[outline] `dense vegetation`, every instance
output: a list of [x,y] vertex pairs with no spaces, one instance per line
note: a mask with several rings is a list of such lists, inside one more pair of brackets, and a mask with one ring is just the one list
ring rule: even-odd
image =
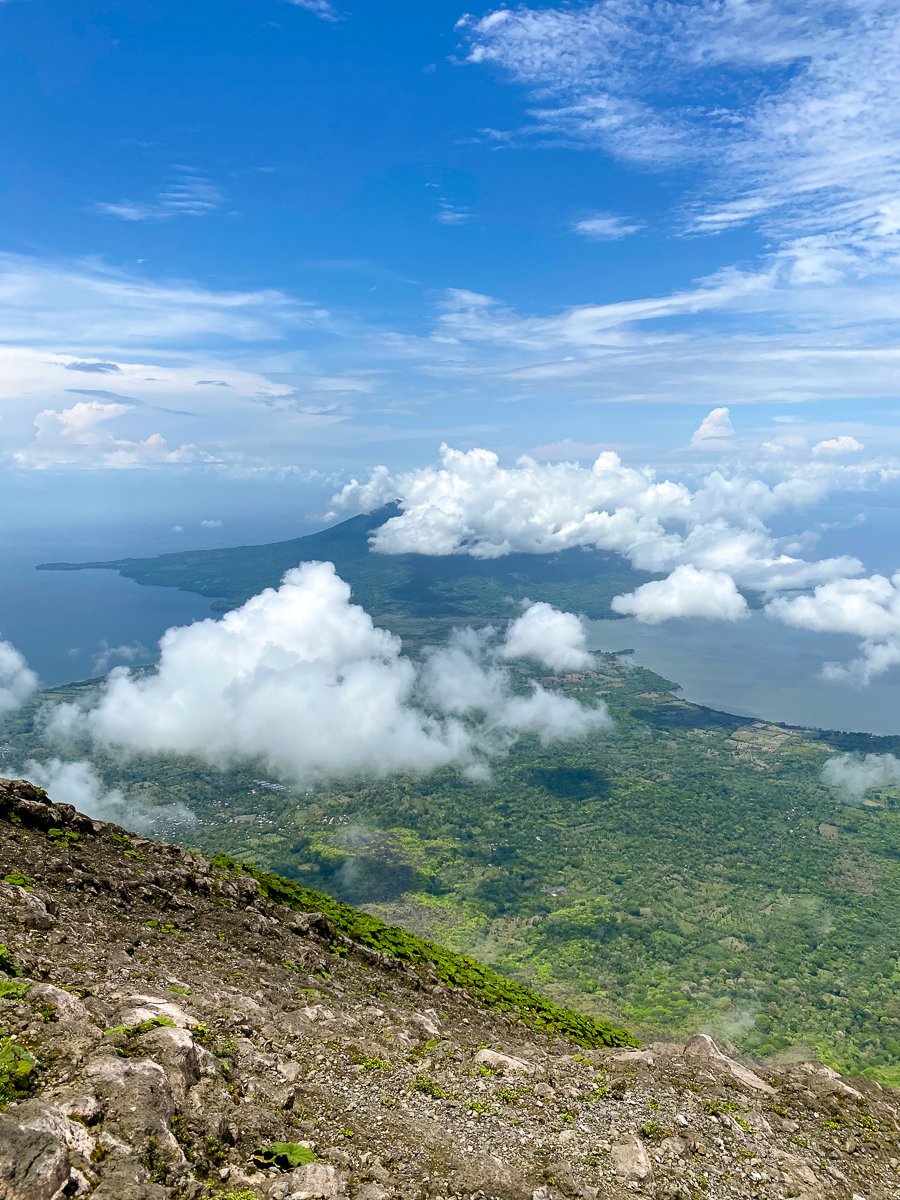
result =
[[[834,751],[897,752],[900,738],[793,730],[719,713],[679,700],[675,685],[619,656],[606,655],[595,672],[543,681],[583,701],[604,697],[616,721],[613,731],[550,749],[526,738],[496,767],[489,783],[475,783],[452,771],[306,790],[269,779],[260,764],[220,774],[187,760],[96,760],[108,784],[124,787],[132,802],[153,811],[179,800],[197,816],[196,824],[158,825],[159,833],[238,858],[335,896],[496,968],[507,976],[647,1034],[683,1035],[705,1028],[760,1056],[811,1052],[840,1067],[900,1085],[900,792],[871,792],[862,804],[846,805],[820,782],[821,766]],[[548,557],[513,556],[498,562],[377,556],[366,551],[367,533],[390,514],[384,511],[293,542],[111,564],[140,582],[180,586],[238,604],[303,558],[329,558],[354,587],[354,596],[412,646],[440,638],[453,622],[510,616],[523,595],[606,616],[609,597],[635,581],[621,560],[579,551]],[[26,708],[0,732],[0,770],[52,754]]]
[[552,1003],[529,988],[501,975],[468,958],[380,920],[330,896],[314,891],[285,878],[220,854],[213,860],[220,868],[252,875],[268,900],[302,912],[319,912],[327,917],[332,927],[354,942],[414,966],[428,968],[439,981],[452,988],[462,988],[485,1007],[511,1013],[535,1030],[558,1034],[586,1047],[635,1045],[633,1038],[625,1031]]
[[[872,792],[862,805],[848,806],[821,784],[820,767],[834,750],[826,735],[758,723],[684,703],[668,682],[620,657],[604,656],[596,673],[544,682],[582,699],[604,695],[617,722],[611,732],[549,749],[524,740],[482,785],[448,770],[423,779],[403,777],[307,791],[268,780],[259,765],[220,774],[182,759],[98,761],[105,778],[151,808],[181,800],[199,818],[196,824],[160,825],[160,832],[188,844],[243,859],[341,899],[467,955],[555,998],[612,1018],[646,1036],[709,1030],[760,1056],[813,1051],[835,1066],[899,1083],[900,1035],[900,794]],[[2,770],[48,754],[26,711],[5,727]],[[854,748],[889,750],[893,740],[864,738]]]

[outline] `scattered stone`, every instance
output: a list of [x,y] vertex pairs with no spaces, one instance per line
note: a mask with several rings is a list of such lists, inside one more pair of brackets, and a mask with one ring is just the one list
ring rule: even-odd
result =
[[532,1063],[523,1059],[485,1048],[478,1051],[475,1056],[474,1060],[476,1064],[485,1066],[504,1075],[517,1075],[534,1076],[537,1072],[537,1067]]
[[698,1060],[726,1073],[742,1086],[771,1095],[775,1095],[775,1089],[750,1070],[723,1054],[709,1035],[699,1034],[689,1041],[684,1050],[685,1058]]
[[639,1137],[633,1135],[614,1144],[611,1149],[611,1156],[615,1171],[618,1176],[627,1180],[634,1180],[640,1182],[650,1177],[653,1172],[652,1164],[644,1144]]
[[275,1181],[266,1192],[267,1200],[332,1200],[339,1195],[342,1189],[342,1177],[333,1166],[320,1163],[311,1163],[300,1167]]
[[73,1177],[73,1169],[65,1145],[47,1132],[21,1125],[9,1115],[0,1114],[0,1200],[62,1200],[68,1189],[79,1186]]

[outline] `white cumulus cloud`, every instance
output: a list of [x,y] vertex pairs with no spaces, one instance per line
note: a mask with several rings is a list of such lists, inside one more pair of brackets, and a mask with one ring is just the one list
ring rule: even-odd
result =
[[641,571],[668,572],[683,564],[731,574],[739,585],[766,591],[808,586],[837,577],[858,574],[863,566],[855,559],[844,557],[810,562],[788,553],[783,542],[771,535],[763,519],[783,510],[815,503],[829,490],[832,465],[806,463],[793,474],[773,484],[744,475],[727,476],[713,470],[694,491],[681,482],[657,478],[650,468],[630,468],[613,451],[603,451],[589,468],[570,462],[541,464],[523,457],[511,468],[501,466],[497,455],[483,448],[462,452],[444,445],[439,464],[394,475],[379,466],[365,482],[351,481],[334,500],[337,507],[367,511],[397,499],[402,511],[374,531],[372,549],[381,553],[466,554],[486,560],[515,552],[548,554],[575,547],[591,547],[624,555]]
[[847,664],[828,663],[823,672],[826,678],[842,680],[864,686],[873,678],[900,664],[900,571],[891,577],[875,574],[865,578],[836,580],[819,586],[810,594],[793,597],[776,597],[765,606],[768,614],[788,625],[820,632],[849,634],[861,639],[859,656]]
[[823,440],[814,446],[812,452],[816,457],[840,457],[861,452],[864,448],[864,444],[854,437],[845,435]]
[[28,666],[24,657],[15,647],[8,642],[0,640],[0,717],[17,709],[35,693],[38,687],[38,677]]
[[31,445],[23,450],[14,452],[12,458],[21,466],[39,468],[80,463],[123,469],[154,463],[185,463],[216,460],[212,456],[189,444],[173,447],[157,432],[144,439],[130,439],[117,436],[107,428],[109,423],[131,412],[132,405],[95,400],[79,401],[63,411],[51,409],[40,411],[33,421],[37,432]]
[[701,449],[715,449],[720,448],[734,436],[734,429],[728,407],[717,407],[706,416],[694,432],[691,439],[691,447]]
[[697,617],[716,620],[735,621],[750,615],[747,603],[738,590],[731,576],[723,572],[700,570],[687,564],[678,567],[666,579],[648,582],[631,593],[615,597],[612,602],[612,609],[620,614],[634,616],[642,622],[654,624],[674,618]]
[[350,589],[329,563],[309,563],[289,571],[279,589],[268,589],[219,620],[210,619],[167,631],[160,643],[160,661],[156,672],[137,676],[122,667],[112,671],[96,704],[85,712],[72,705],[57,706],[46,723],[47,734],[63,741],[86,733],[96,745],[113,750],[191,755],[221,767],[258,758],[276,773],[306,781],[357,775],[384,775],[397,771],[426,771],[449,764],[472,769],[506,748],[518,732],[536,733],[545,740],[577,736],[610,723],[604,707],[589,708],[535,686],[519,694],[487,634],[459,633],[449,647],[431,654],[422,668],[403,654],[400,639],[374,625],[366,611],[350,602]]
[[561,611],[544,602],[528,604],[523,614],[510,625],[499,653],[502,658],[531,658],[555,670],[578,670],[588,668],[593,664],[593,657],[587,649],[587,631],[583,621],[575,614]]
[[[602,451],[588,468],[576,462],[540,462],[524,456],[508,467],[489,449],[458,451],[444,444],[438,464],[395,474],[380,465],[365,480],[351,480],[334,499],[336,507],[367,512],[394,500],[401,511],[376,529],[370,540],[373,551],[386,554],[467,555],[484,560],[516,553],[551,554],[581,546],[621,554],[638,570],[667,575],[616,599],[614,609],[652,622],[689,615],[733,621],[747,614],[742,589],[762,593],[770,616],[790,625],[853,635],[861,640],[859,657],[847,665],[826,664],[824,678],[849,680],[860,685],[900,663],[900,576],[862,578],[863,562],[851,555],[818,559],[799,556],[817,537],[814,528],[776,537],[767,521],[788,510],[802,510],[819,502],[834,488],[865,486],[869,481],[894,477],[875,469],[832,461],[835,455],[812,454],[802,439],[751,472],[714,469],[694,485],[658,477],[649,467],[629,468],[614,451]],[[707,428],[724,434],[731,427],[727,410],[720,408],[707,416]]]

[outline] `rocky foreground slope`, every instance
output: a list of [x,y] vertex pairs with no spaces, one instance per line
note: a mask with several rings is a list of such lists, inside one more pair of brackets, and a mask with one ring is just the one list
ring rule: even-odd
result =
[[510,1200],[643,1197],[887,1200],[900,1195],[900,1096],[871,1082],[848,1082],[817,1063],[774,1070],[737,1064],[702,1035],[686,1045],[631,1047],[625,1034],[564,1011],[466,961],[302,888],[93,822],[23,782],[0,782],[0,972],[0,1199],[53,1200],[84,1195],[100,1200],[277,1200],[495,1197]]

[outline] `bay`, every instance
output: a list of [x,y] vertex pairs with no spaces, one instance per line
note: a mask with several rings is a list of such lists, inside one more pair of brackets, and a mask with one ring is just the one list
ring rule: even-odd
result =
[[[171,625],[184,625],[211,615],[210,599],[169,588],[141,586],[109,570],[52,572],[35,570],[39,562],[96,557],[97,546],[55,542],[41,537],[24,546],[0,548],[0,638],[14,645],[38,674],[44,688],[92,677],[122,663],[134,665],[156,661],[158,639]],[[115,550],[104,544],[102,557],[113,557]]]
[[607,651],[635,650],[635,661],[676,682],[684,699],[726,712],[787,724],[882,735],[900,735],[900,672],[894,670],[863,687],[821,679],[821,669],[826,661],[847,662],[855,656],[857,644],[854,638],[788,628],[756,611],[747,620],[731,623],[686,618],[657,625],[642,624],[633,618],[589,622],[591,649]]

